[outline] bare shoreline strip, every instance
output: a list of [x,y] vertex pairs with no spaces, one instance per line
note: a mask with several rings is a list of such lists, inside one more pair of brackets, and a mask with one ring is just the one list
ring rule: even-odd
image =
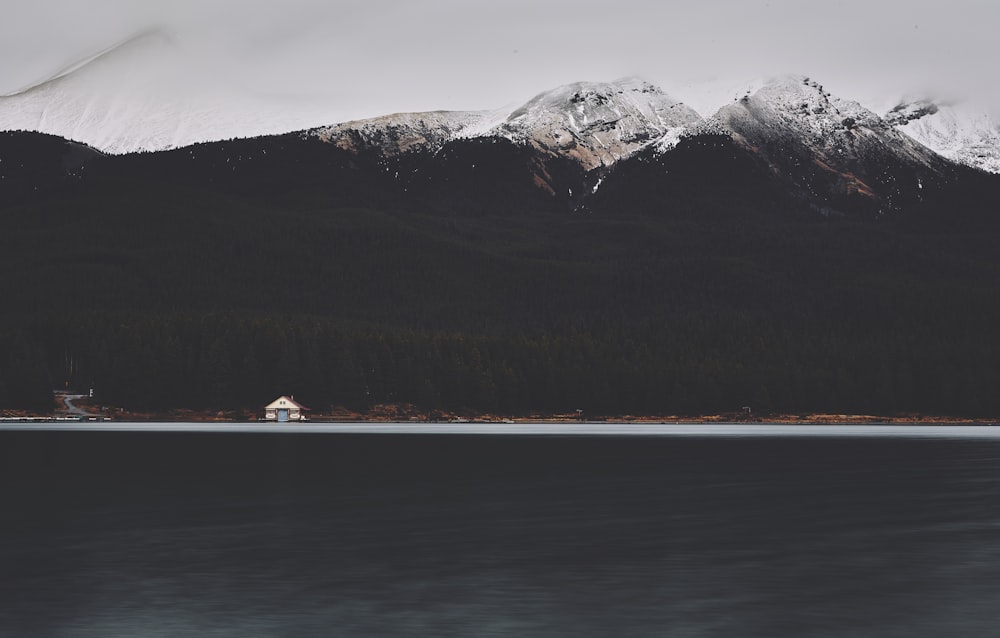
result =
[[100,423],[10,423],[0,425],[0,431],[43,432],[115,432],[291,434],[424,435],[580,436],[655,436],[743,438],[750,437],[875,437],[1000,439],[1000,425],[986,423],[953,425],[897,424],[804,424],[772,423],[676,423],[664,424],[642,423],[532,423],[500,424],[478,423],[471,424],[390,422],[386,423],[332,423],[271,424],[249,423],[142,423],[104,422]]

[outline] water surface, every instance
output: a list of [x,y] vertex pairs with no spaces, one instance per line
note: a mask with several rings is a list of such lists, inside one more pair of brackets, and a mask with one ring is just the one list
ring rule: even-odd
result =
[[758,425],[631,435],[592,430],[518,431],[457,436],[431,431],[319,430],[273,432],[223,426],[130,431],[117,427],[83,431],[0,430],[0,637],[255,636],[985,636],[1000,624],[1000,443],[991,428],[888,429],[763,429]]

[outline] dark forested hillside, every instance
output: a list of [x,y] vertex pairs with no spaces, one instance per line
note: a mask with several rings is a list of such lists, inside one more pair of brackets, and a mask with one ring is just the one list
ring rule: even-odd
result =
[[582,409],[591,414],[719,412],[747,406],[763,411],[924,412],[974,416],[1000,414],[1000,268],[999,233],[985,211],[996,184],[983,176],[953,203],[886,220],[823,215],[760,174],[760,166],[723,140],[708,140],[669,161],[648,161],[608,179],[588,205],[572,212],[571,202],[526,187],[540,176],[556,185],[583,178],[566,167],[536,161],[509,145],[493,156],[481,143],[457,144],[430,165],[389,164],[286,135],[279,143],[251,140],[95,161],[84,179],[30,196],[9,196],[0,210],[0,407],[47,408],[56,387],[94,388],[101,402],[138,409],[256,407],[279,393],[292,393],[316,410],[338,405],[361,409],[383,402],[412,402],[422,407],[523,413]]
[[52,196],[66,196],[74,192],[82,182],[87,168],[100,157],[100,153],[84,145],[46,134],[20,131],[0,131],[0,208]]

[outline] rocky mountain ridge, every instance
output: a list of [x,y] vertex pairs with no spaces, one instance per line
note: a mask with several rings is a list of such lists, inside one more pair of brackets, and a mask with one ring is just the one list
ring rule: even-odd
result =
[[[72,174],[62,171],[60,161],[46,158],[32,174],[33,183],[77,181],[93,173],[157,179],[184,179],[239,190],[277,192],[316,189],[356,203],[370,200],[376,192],[381,201],[411,201],[449,209],[496,210],[513,207],[583,210],[616,208],[615,198],[645,207],[652,201],[676,210],[675,201],[713,200],[713,206],[740,207],[749,198],[764,197],[773,208],[875,218],[943,204],[958,195],[984,211],[999,189],[991,174],[946,157],[906,135],[906,130],[943,111],[932,106],[896,111],[884,118],[858,103],[832,95],[810,77],[791,76],[760,85],[706,119],[651,84],[633,78],[611,83],[575,83],[548,91],[509,111],[404,113],[273,136],[203,143],[165,151],[76,160]],[[0,151],[0,181],[21,173],[31,148],[23,136]],[[594,196],[609,183],[616,183],[617,198]],[[50,141],[43,145],[49,155],[57,146]]]
[[[705,118],[648,83],[632,79],[611,83],[576,83],[543,93],[508,114],[496,112],[401,114],[305,132],[358,155],[376,153],[382,162],[396,163],[421,154],[454,158],[451,148],[475,141],[512,143],[532,156],[532,178],[538,187],[574,208],[587,207],[585,200],[617,173],[649,173],[649,168],[634,168],[638,162],[679,165],[692,152],[700,157],[690,161],[720,179],[728,179],[707,160],[706,152],[744,155],[736,163],[762,181],[777,180],[794,199],[825,215],[864,211],[862,215],[878,217],[923,204],[925,200],[952,188],[966,164],[946,157],[907,135],[902,120],[882,117],[857,102],[834,96],[815,80],[802,76],[788,76],[765,83]],[[671,180],[652,173],[631,187],[647,191]],[[393,169],[397,178],[407,180],[405,172]],[[554,171],[570,179],[553,179]],[[463,160],[475,166],[475,155]],[[737,179],[752,182],[748,174]]]
[[[434,151],[450,141],[499,137],[533,148],[542,155],[567,157],[586,171],[602,171],[644,149],[671,150],[685,134],[699,134],[725,120],[741,119],[734,109],[748,100],[790,102],[794,108],[826,109],[826,113],[811,113],[806,130],[844,142],[838,131],[845,120],[870,131],[886,123],[951,161],[989,172],[1000,173],[1000,124],[982,110],[966,104],[906,100],[880,117],[855,103],[819,93],[810,97],[801,92],[808,78],[792,77],[747,85],[747,94],[713,112],[697,112],[658,87],[635,77],[609,82],[577,82],[546,91],[516,107],[484,111],[405,113],[332,124],[329,112],[262,99],[245,104],[226,93],[220,81],[187,56],[169,34],[151,30],[68,66],[40,83],[0,96],[0,131],[37,131],[84,143],[105,153],[118,154],[167,150],[207,142],[309,130],[344,149],[392,154],[408,151]],[[173,90],[182,77],[188,82],[194,72],[204,90],[196,96]],[[814,128],[822,121],[835,126]]]

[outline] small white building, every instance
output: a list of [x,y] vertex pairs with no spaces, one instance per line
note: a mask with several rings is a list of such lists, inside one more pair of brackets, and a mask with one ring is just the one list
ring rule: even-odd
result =
[[295,401],[293,397],[286,396],[282,396],[277,399],[265,407],[265,412],[264,421],[270,421],[285,422],[306,421],[304,411],[309,410]]

